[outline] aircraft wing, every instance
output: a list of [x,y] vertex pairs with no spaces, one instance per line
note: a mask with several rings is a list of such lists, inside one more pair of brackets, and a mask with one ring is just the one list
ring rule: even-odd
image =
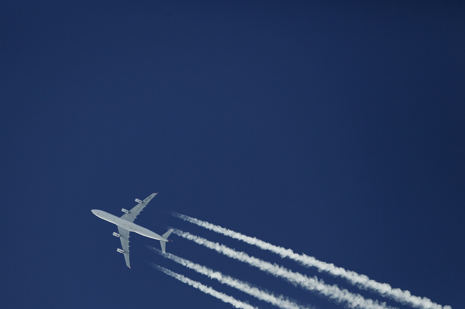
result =
[[124,256],[125,257],[126,265],[130,268],[129,249],[129,233],[131,232],[119,226],[117,226],[118,228],[118,233],[120,234],[120,238]]
[[134,221],[142,210],[143,210],[155,195],[157,195],[157,193],[153,193],[145,199],[139,203],[134,207],[127,213],[122,216],[121,217],[121,218],[130,222],[134,222]]

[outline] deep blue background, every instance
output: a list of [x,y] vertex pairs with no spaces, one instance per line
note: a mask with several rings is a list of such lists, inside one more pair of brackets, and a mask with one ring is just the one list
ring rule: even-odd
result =
[[[373,299],[386,300],[329,276],[176,219],[168,213],[175,211],[206,220],[366,275],[456,309],[463,307],[465,167],[465,6],[458,1],[385,2],[374,4],[358,1],[177,1],[115,1],[105,2],[1,1],[0,6],[0,100],[2,179],[3,266],[1,308],[228,308],[232,307],[150,268],[146,262],[157,263],[264,309],[272,306],[187,270],[151,252],[145,246],[159,243],[135,234],[131,237],[132,270],[125,268],[123,256],[118,255],[119,240],[111,236],[115,227],[95,217],[89,210],[96,208],[116,214],[153,192],[160,192],[135,222],[162,234],[171,225],[309,275],[315,275]],[[319,308],[341,308],[333,303],[175,236],[169,252]],[[387,299],[389,305],[408,308]]]

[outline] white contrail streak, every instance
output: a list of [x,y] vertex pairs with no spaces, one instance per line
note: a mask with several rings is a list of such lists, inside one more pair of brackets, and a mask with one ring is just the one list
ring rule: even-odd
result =
[[358,294],[354,294],[345,289],[342,290],[335,285],[327,285],[321,280],[315,277],[308,277],[299,273],[293,272],[281,266],[264,261],[250,256],[243,252],[239,252],[220,244],[212,242],[198,236],[177,229],[173,229],[175,234],[216,251],[231,258],[239,260],[277,277],[283,278],[296,286],[302,287],[308,290],[316,292],[333,300],[339,303],[344,303],[351,308],[382,309],[391,308],[384,303],[380,303],[376,300],[366,299]]
[[323,271],[335,276],[341,277],[347,280],[351,283],[361,288],[377,292],[383,296],[388,297],[401,303],[411,305],[409,306],[425,309],[452,309],[451,306],[445,305],[443,306],[432,301],[428,298],[415,296],[408,291],[397,288],[392,288],[388,283],[380,283],[369,278],[368,276],[344,269],[333,264],[320,261],[313,257],[308,255],[295,253],[291,250],[265,242],[254,237],[250,237],[234,231],[201,220],[177,213],[173,213],[174,216],[186,221],[216,232],[233,238],[272,252],[284,257],[294,260],[307,267],[316,267],[319,271]]
[[221,283],[237,289],[243,292],[255,297],[260,300],[264,301],[281,308],[286,309],[298,309],[313,308],[306,306],[302,306],[281,295],[280,296],[276,296],[266,291],[262,290],[247,283],[233,278],[222,273],[203,266],[182,258],[169,253],[162,253],[157,248],[149,247],[157,253],[199,273],[204,275],[212,279],[216,279]]
[[190,279],[182,275],[178,274],[156,264],[152,264],[152,268],[153,267],[176,279],[193,287],[203,292],[219,299],[226,303],[230,304],[236,308],[251,309],[259,309],[256,307],[254,307],[246,303],[239,301],[234,298],[223,293],[217,291],[210,287],[204,285],[196,281]]

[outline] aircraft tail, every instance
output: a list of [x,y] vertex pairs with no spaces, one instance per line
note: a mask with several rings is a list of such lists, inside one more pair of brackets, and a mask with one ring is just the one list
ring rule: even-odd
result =
[[[167,252],[166,251],[166,241],[160,240],[161,248],[163,253]],[[174,229],[171,229],[169,230],[164,234],[161,236],[165,239],[168,239],[169,235],[173,232]]]

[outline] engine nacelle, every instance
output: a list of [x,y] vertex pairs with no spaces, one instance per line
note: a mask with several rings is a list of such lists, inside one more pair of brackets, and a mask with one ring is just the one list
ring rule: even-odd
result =
[[121,237],[121,235],[115,232],[114,231],[112,235],[116,237]]
[[127,214],[128,213],[130,212],[126,209],[122,208],[121,212],[122,210],[122,212]]
[[141,200],[136,198],[135,201],[135,202],[140,203],[144,202],[142,201]]
[[119,248],[117,248],[117,252],[121,253],[125,253],[125,251]]

